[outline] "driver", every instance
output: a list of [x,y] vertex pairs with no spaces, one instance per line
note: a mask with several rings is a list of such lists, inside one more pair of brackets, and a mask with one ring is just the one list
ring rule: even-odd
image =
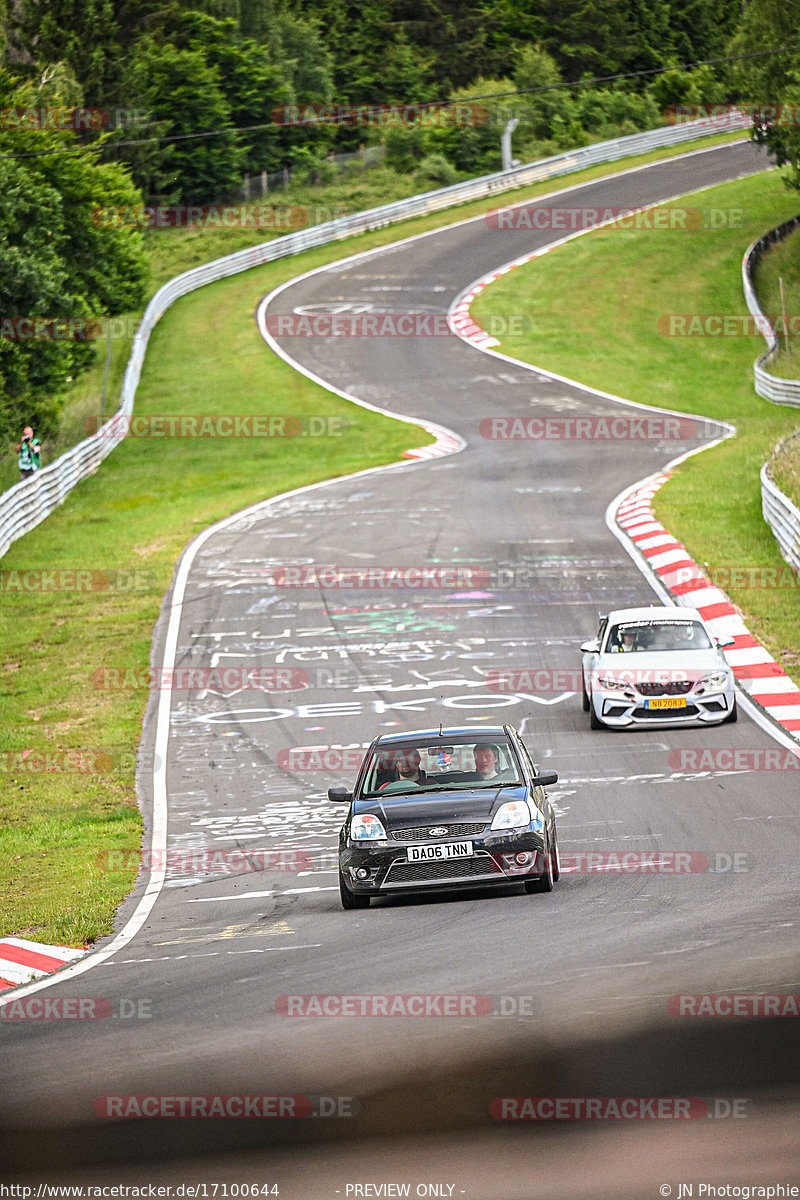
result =
[[421,760],[419,751],[415,749],[399,750],[393,764],[397,773],[394,780],[383,784],[379,789],[381,791],[391,786],[391,782],[395,782],[419,784],[426,780],[427,776],[424,771],[420,771],[419,766]]
[[635,630],[631,628],[627,628],[622,630],[620,638],[619,653],[628,653],[637,651],[638,647]]

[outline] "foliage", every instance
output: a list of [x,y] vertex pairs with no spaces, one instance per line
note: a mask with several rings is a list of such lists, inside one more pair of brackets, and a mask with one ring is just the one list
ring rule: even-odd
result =
[[[0,135],[0,293],[5,324],[0,344],[0,441],[18,440],[20,424],[36,421],[40,437],[51,429],[59,408],[58,394],[93,360],[99,318],[120,314],[134,308],[142,295],[146,272],[141,234],[133,228],[103,219],[102,214],[134,206],[141,199],[126,173],[116,164],[99,164],[94,154],[79,147],[77,135],[68,129],[6,128]],[[1,107],[29,109],[40,105],[41,95],[34,85],[21,86],[4,70],[0,74]],[[44,84],[50,102],[59,102],[52,74]]]

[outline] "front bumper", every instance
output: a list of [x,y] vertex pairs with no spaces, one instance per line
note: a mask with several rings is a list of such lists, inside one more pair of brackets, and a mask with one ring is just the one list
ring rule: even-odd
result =
[[[374,895],[457,888],[502,885],[540,877],[545,871],[544,853],[546,848],[543,830],[526,829],[518,831],[499,831],[471,837],[474,853],[469,857],[408,863],[407,847],[419,843],[390,840],[371,846],[341,845],[339,855],[339,865],[348,889],[357,894]],[[516,862],[517,855],[526,856],[524,861]],[[444,843],[455,839],[441,839]]]
[[719,724],[728,717],[735,703],[735,688],[728,691],[708,692],[698,696],[690,693],[685,696],[686,706],[678,708],[647,708],[644,697],[638,696],[634,698],[612,691],[593,692],[591,701],[600,720],[609,727],[652,726],[676,726],[702,724]]

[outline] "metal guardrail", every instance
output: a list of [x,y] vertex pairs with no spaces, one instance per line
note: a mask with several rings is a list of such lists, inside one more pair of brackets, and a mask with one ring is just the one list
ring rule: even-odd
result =
[[[769,461],[761,469],[762,512],[765,520],[770,527],[778,543],[782,557],[800,574],[800,510],[777,486],[771,476]],[[778,443],[773,453],[773,457],[780,452],[787,441],[800,437],[800,430]]]
[[[93,473],[101,462],[126,436],[149,336],[157,321],[175,300],[206,284],[260,265],[347,237],[525,185],[568,174],[596,164],[612,162],[641,153],[720,133],[719,123],[711,119],[704,119],[597,143],[515,168],[456,184],[314,226],[238,252],[193,269],[173,278],[154,295],[145,311],[134,341],[122,386],[120,406],[115,415],[94,434],[36,473],[33,479],[15,485],[0,496],[0,557],[18,539],[45,519],[77,483]],[[748,129],[750,120],[744,113],[727,117],[726,129]]]
[[794,230],[800,223],[800,214],[771,230],[753,243],[744,254],[742,265],[743,287],[748,310],[754,316],[767,344],[767,349],[754,363],[754,386],[757,394],[775,403],[796,406],[800,406],[800,380],[783,379],[770,373],[766,368],[767,364],[776,357],[779,349],[779,340],[776,331],[760,307],[753,283],[753,273],[758,262],[768,248]]

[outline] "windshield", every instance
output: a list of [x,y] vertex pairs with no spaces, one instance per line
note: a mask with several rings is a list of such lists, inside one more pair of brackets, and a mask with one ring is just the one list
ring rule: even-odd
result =
[[622,622],[610,628],[605,647],[605,653],[620,653],[666,651],[705,650],[712,648],[711,640],[701,624],[691,619],[660,620],[650,621],[645,620]]
[[456,741],[439,741],[430,738],[376,748],[368,760],[362,795],[401,793],[459,788],[469,789],[519,785],[522,781],[514,754],[507,739]]

